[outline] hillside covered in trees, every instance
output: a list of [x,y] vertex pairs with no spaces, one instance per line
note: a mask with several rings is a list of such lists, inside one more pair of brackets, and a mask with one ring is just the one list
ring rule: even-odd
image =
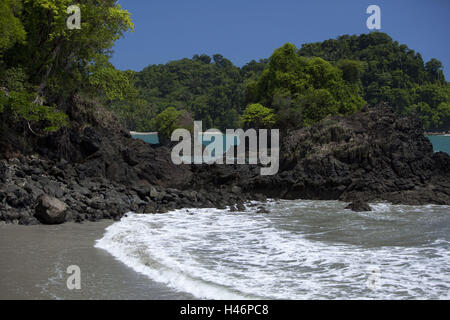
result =
[[0,128],[2,135],[0,142],[1,149],[8,149],[10,145],[26,145],[27,137],[43,137],[70,125],[69,109],[71,99],[76,96],[88,100],[93,100],[99,97],[106,101],[114,101],[127,98],[133,91],[126,73],[115,69],[109,61],[114,42],[121,37],[123,33],[133,28],[130,13],[120,7],[115,0],[101,0],[83,1],[78,5],[84,14],[80,29],[71,29],[67,27],[68,8],[73,4],[71,0],[1,0],[0,5]]
[[[344,37],[319,44],[305,45],[301,50],[288,43],[275,50],[268,59],[237,67],[221,55],[199,55],[161,65],[152,65],[139,72],[117,70],[109,61],[115,41],[134,27],[130,13],[120,7],[117,0],[82,0],[78,2],[83,15],[80,29],[67,27],[68,10],[73,0],[0,0],[0,222],[25,224],[94,221],[107,218],[118,220],[127,212],[164,213],[174,209],[242,206],[248,200],[264,201],[268,196],[290,199],[306,199],[388,201],[407,204],[450,204],[449,181],[450,158],[444,153],[434,153],[432,146],[420,130],[422,123],[411,117],[401,117],[384,104],[371,108],[362,107],[367,103],[389,100],[399,113],[418,112],[429,128],[448,126],[449,92],[438,61],[423,62],[418,54],[394,42],[386,35],[374,33],[357,37]],[[232,128],[237,127],[295,129],[287,132],[282,142],[278,176],[261,176],[259,165],[219,166],[178,166],[173,163],[170,148],[164,145],[153,146],[131,136],[128,130],[155,130],[167,136],[176,128],[191,126],[193,119],[205,121],[204,127]],[[316,123],[329,115],[347,115],[327,121]]]
[[203,120],[205,127],[232,128],[239,125],[239,116],[244,110],[246,105],[245,94],[246,85],[249,80],[257,79],[264,68],[264,62],[252,62],[242,68],[238,68],[221,55],[217,54],[212,57],[205,55],[196,55],[191,59],[184,59],[170,62],[164,65],[151,65],[140,72],[129,72],[130,79],[134,84],[136,91],[132,100],[114,101],[109,105],[120,117],[128,128],[140,131],[156,130],[159,126],[154,120],[158,114],[169,108],[174,109],[188,111],[195,120]]
[[[135,89],[132,99],[109,102],[110,108],[116,112],[129,129],[141,131],[158,130],[162,125],[155,117],[169,107],[172,114],[171,121],[176,121],[175,109],[183,115],[187,111],[194,120],[203,120],[205,127],[230,128],[241,126],[277,126],[283,128],[296,128],[311,124],[329,115],[353,113],[367,103],[373,105],[386,101],[400,114],[417,114],[423,121],[425,130],[450,130],[450,88],[442,73],[443,66],[438,60],[432,59],[425,63],[420,54],[393,40],[387,34],[375,32],[358,36],[344,36],[318,43],[304,44],[298,51],[292,43],[275,50],[269,59],[252,61],[241,68],[235,66],[221,55],[217,54],[212,57],[205,55],[196,55],[191,59],[184,59],[170,62],[164,65],[150,65],[140,72],[126,72]],[[268,114],[270,121],[264,121]]]
[[358,36],[344,36],[318,43],[305,44],[299,49],[288,43],[274,51],[268,59],[251,62],[242,67],[237,67],[219,53],[212,56],[202,54],[161,65],[150,65],[140,72],[116,70],[109,60],[114,42],[133,27],[130,15],[113,0],[101,1],[90,1],[80,5],[83,12],[83,22],[80,30],[69,30],[66,25],[68,0],[56,2],[48,0],[21,1],[3,0],[0,4],[0,124],[4,133],[13,127],[18,132],[39,136],[54,132],[69,124],[65,103],[75,95],[105,106],[113,111],[127,129],[139,131],[159,131],[168,135],[176,127],[187,126],[194,120],[203,120],[204,128],[271,127],[294,129],[310,125],[330,115],[350,115],[366,104],[374,105],[386,101],[400,114],[416,114],[422,119],[425,130],[450,131],[450,87],[444,76],[442,63],[435,59],[424,62],[420,54],[393,40],[387,34],[375,32]]
[[[311,57],[320,57],[337,65],[343,70],[345,76],[348,80],[361,82],[363,90],[363,98],[370,104],[375,104],[381,101],[387,102],[399,113],[416,113],[424,122],[425,129],[450,131],[450,90],[449,85],[444,76],[442,63],[435,58],[425,63],[420,53],[416,52],[405,45],[392,40],[387,34],[375,32],[370,34],[363,34],[359,36],[352,36],[344,35],[335,40],[333,39],[322,42],[303,45],[299,52],[300,56]],[[357,64],[358,68],[351,66]]]

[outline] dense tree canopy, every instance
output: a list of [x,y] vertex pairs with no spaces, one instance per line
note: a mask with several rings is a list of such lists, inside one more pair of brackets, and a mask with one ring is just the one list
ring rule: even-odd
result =
[[297,127],[310,124],[321,120],[329,115],[344,114],[351,114],[366,104],[359,94],[360,88],[356,81],[345,81],[341,70],[320,58],[305,58],[298,55],[296,46],[288,43],[276,50],[270,58],[267,66],[261,76],[256,82],[249,84],[248,88],[249,94],[247,95],[251,101],[258,102],[271,107],[278,113],[278,125],[285,127]]
[[195,119],[203,120],[206,127],[216,127],[220,128],[233,127],[237,124],[239,114],[244,108],[242,77],[239,69],[221,55],[214,55],[212,59],[205,55],[171,62],[165,65],[150,66],[146,68],[136,76],[136,84],[141,98],[147,101],[150,105],[157,106],[157,112],[170,106],[190,111]]
[[320,120],[329,115],[353,113],[366,103],[373,105],[383,101],[389,102],[398,113],[414,113],[423,119],[425,129],[450,129],[449,106],[449,88],[442,71],[442,63],[434,58],[425,64],[419,54],[394,41],[387,34],[375,32],[358,36],[345,36],[319,43],[305,44],[299,51],[290,43],[276,50],[268,60],[252,61],[241,68],[236,67],[221,55],[196,55],[191,59],[184,59],[170,62],[164,65],[151,65],[140,72],[130,72],[128,78],[138,92],[134,99],[113,102],[110,107],[120,114],[123,121],[130,129],[144,131],[155,130],[150,120],[169,107],[188,111],[195,120],[203,120],[205,127],[224,129],[239,126],[247,106],[252,105],[248,111],[253,110],[257,104],[272,111],[277,125],[282,128],[297,128]]
[[188,112],[184,110],[178,110],[173,107],[169,107],[157,115],[152,121],[152,125],[159,134],[160,139],[169,140],[174,130],[181,128],[193,130],[193,123],[191,118]]
[[82,12],[81,30],[67,28],[68,8],[74,2],[70,0],[0,0],[0,116],[2,123],[25,120],[30,130],[54,131],[67,123],[63,102],[76,93],[99,101],[113,110],[128,129],[140,131],[166,130],[172,125],[167,125],[175,115],[203,121],[205,128],[235,128],[241,125],[260,127],[276,126],[287,129],[309,125],[330,115],[351,114],[367,103],[376,104],[382,101],[388,101],[398,113],[418,114],[427,130],[450,130],[450,88],[444,77],[442,63],[435,58],[425,63],[420,54],[393,40],[386,34],[377,32],[355,36],[344,36],[318,43],[304,44],[300,50],[288,43],[275,51],[269,59],[251,62],[241,68],[235,66],[219,53],[212,56],[203,54],[161,65],[151,65],[140,72],[116,70],[109,60],[113,44],[125,32],[133,28],[130,15],[114,0],[81,0],[77,2]]
[[[0,15],[0,30],[6,28],[8,32],[0,32],[0,83],[10,92],[7,99],[2,98],[2,109],[9,114],[23,116],[26,120],[37,122],[44,120],[52,122],[52,118],[64,118],[61,108],[61,101],[76,92],[105,94],[110,98],[124,98],[120,91],[128,89],[121,74],[114,71],[107,61],[111,49],[114,43],[123,33],[133,27],[129,13],[121,9],[116,0],[82,0],[77,2],[81,10],[81,29],[69,29],[66,22],[69,16],[67,8],[75,3],[71,0],[1,0],[0,5],[2,9]],[[26,101],[25,110],[17,110],[16,106]],[[54,123],[46,129],[57,129],[58,125]],[[11,83],[10,74],[15,75],[15,84]],[[44,115],[28,117],[37,113]],[[108,87],[104,84],[108,80]],[[44,108],[46,112],[40,112]]]
[[425,64],[420,54],[410,49],[404,44],[400,44],[384,33],[374,32],[374,33],[350,36],[346,35],[338,38],[317,43],[305,44],[299,51],[299,55],[307,57],[320,57],[336,65],[343,70],[344,76],[347,80],[359,78],[356,72],[349,73],[347,61],[351,60],[361,64],[358,72],[363,88],[364,99],[371,104],[375,104],[381,101],[389,102],[396,111],[400,113],[417,112],[424,121],[425,129],[437,129],[450,130],[449,105],[450,88],[444,77],[442,63],[436,59],[432,59]]
[[0,53],[18,43],[22,43],[25,39],[25,31],[23,26],[18,16],[22,9],[22,2],[15,0],[1,0],[0,3]]
[[256,129],[263,128],[269,128],[273,126],[276,122],[276,117],[272,109],[265,107],[260,104],[249,104],[246,108],[241,118],[241,122],[245,128],[252,128]]
[[173,107],[179,110],[186,110],[196,120],[202,120],[205,128],[217,128],[222,129],[238,127],[241,115],[246,107],[245,98],[245,86],[251,80],[257,79],[263,71],[266,64],[265,60],[251,62],[242,68],[238,68],[221,55],[217,54],[212,57],[204,54],[197,55],[190,59],[184,59],[170,62],[164,65],[151,65],[140,72],[128,72],[129,78],[138,93],[135,98],[109,103],[109,107],[118,114],[124,124],[132,130],[143,131],[151,131],[156,130],[151,120],[168,108]]

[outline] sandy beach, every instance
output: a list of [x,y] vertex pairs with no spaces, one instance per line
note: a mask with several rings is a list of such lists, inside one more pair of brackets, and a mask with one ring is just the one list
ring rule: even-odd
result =
[[[191,299],[192,296],[172,290],[161,284],[153,282],[145,276],[137,273],[112,257],[108,252],[94,247],[95,241],[101,238],[106,227],[112,224],[109,220],[95,223],[76,224],[72,223],[56,226],[34,226],[0,225],[0,300],[19,299],[33,300],[56,299],[157,299]],[[67,285],[67,279],[71,276],[67,272],[67,268],[72,265],[80,266],[81,273],[81,290],[68,290]]]

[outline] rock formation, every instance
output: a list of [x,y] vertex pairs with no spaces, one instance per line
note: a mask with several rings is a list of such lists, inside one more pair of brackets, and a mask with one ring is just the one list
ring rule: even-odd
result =
[[[96,105],[75,98],[66,108],[72,126],[48,137],[29,137],[25,145],[21,144],[20,133],[12,131],[2,136],[0,144],[0,194],[0,221],[24,224],[47,223],[58,223],[62,221],[96,221],[100,219],[118,219],[127,212],[163,213],[173,209],[187,207],[212,207],[223,208],[229,205],[236,210],[246,209],[242,204],[247,200],[263,200],[267,197],[294,199],[339,199],[345,201],[388,201],[398,204],[450,204],[450,157],[443,153],[434,153],[430,141],[424,137],[420,122],[414,118],[397,116],[385,105],[364,109],[352,116],[328,118],[317,124],[285,134],[280,151],[280,172],[274,176],[260,176],[258,166],[242,165],[227,165],[175,166],[170,159],[170,150],[163,146],[152,146],[138,140],[133,140],[127,131],[119,126],[112,115]],[[56,214],[56,219],[50,218],[52,210],[59,207],[56,201],[42,201],[48,197],[55,198],[68,206],[63,215]]]
[[278,175],[270,177],[242,175],[240,184],[245,191],[262,193],[270,197],[293,199],[316,199],[331,200],[338,199],[349,202],[359,199],[366,201],[387,201],[397,204],[450,204],[450,157],[444,153],[434,153],[431,143],[423,134],[421,123],[413,117],[399,117],[387,105],[381,105],[371,108],[366,108],[348,117],[330,117],[315,125],[289,133],[284,138],[280,153],[281,159],[280,171]]

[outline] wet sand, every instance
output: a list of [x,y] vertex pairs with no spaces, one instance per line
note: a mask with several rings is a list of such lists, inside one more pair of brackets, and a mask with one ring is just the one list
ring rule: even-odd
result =
[[[153,282],[145,276],[137,273],[114,258],[106,251],[94,247],[96,240],[101,238],[106,227],[113,223],[108,221],[80,224],[70,223],[58,226],[32,226],[0,225],[0,300],[19,299],[33,300],[52,299],[150,299],[154,300],[165,299],[192,299],[193,297],[185,293],[177,292],[161,284]],[[67,285],[67,279],[71,276],[67,272],[67,268],[72,265],[80,266],[81,273],[81,290],[68,290]]]

